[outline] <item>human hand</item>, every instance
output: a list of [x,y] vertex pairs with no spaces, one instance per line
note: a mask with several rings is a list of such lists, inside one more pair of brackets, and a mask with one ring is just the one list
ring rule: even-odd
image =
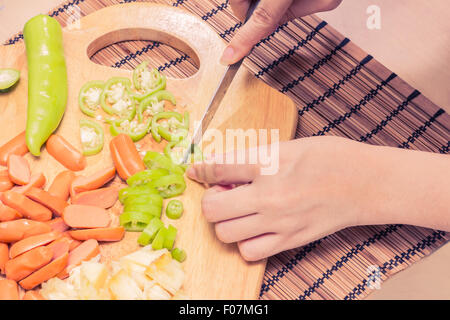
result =
[[[450,230],[449,198],[450,182],[450,162],[448,156],[424,152],[410,151],[396,148],[373,146],[338,137],[311,137],[280,143],[279,154],[279,171],[272,175],[260,175],[262,166],[245,164],[195,164],[188,169],[187,175],[198,182],[216,185],[206,191],[202,200],[202,211],[207,220],[215,224],[215,231],[219,240],[226,243],[236,242],[244,259],[250,261],[259,260],[283,251],[301,246],[347,227],[360,225],[402,223]],[[236,184],[241,186],[231,187]]]
[[[279,25],[293,19],[315,13],[334,9],[340,4],[342,0],[262,0],[247,23],[243,25],[231,41],[225,50],[221,59],[221,63],[226,65],[235,63],[249,53],[256,43],[273,32]],[[250,5],[251,0],[230,0],[230,4],[233,11],[239,19],[244,20]]]

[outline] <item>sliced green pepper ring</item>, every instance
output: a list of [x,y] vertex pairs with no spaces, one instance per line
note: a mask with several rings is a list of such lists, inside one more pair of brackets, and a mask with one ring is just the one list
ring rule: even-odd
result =
[[83,151],[82,152],[84,156],[89,156],[97,154],[102,151],[104,144],[104,134],[102,126],[96,122],[86,119],[80,119],[80,135],[82,146]]
[[140,195],[131,195],[126,198],[123,203],[124,206],[139,204],[147,204],[156,206],[162,208],[163,204],[163,197],[158,194],[144,194]]
[[179,200],[174,199],[176,200],[172,200],[167,204],[166,211],[166,216],[171,219],[176,220],[174,219],[178,219],[182,216],[184,208],[183,207],[183,203]]
[[100,97],[100,104],[103,110],[110,115],[114,115],[118,116],[122,119],[127,119],[130,121],[133,119],[136,113],[136,108],[134,99],[132,98],[131,87],[131,83],[130,79],[122,77],[114,77],[109,79],[106,83],[103,91]]
[[6,92],[10,89],[17,83],[20,78],[20,71],[19,71],[15,69],[8,68],[4,69],[0,69],[0,92]]
[[144,61],[134,69],[133,74],[133,84],[135,88],[139,93],[133,93],[133,96],[136,100],[141,101],[154,93],[165,89],[166,85],[166,77],[162,74],[155,68],[149,69],[148,67],[149,61]]
[[161,177],[170,173],[168,169],[162,168],[156,168],[154,169],[141,171],[128,178],[126,182],[130,186],[132,186],[144,184]]
[[130,211],[135,212],[139,212],[146,215],[160,218],[161,216],[162,211],[162,207],[151,204],[133,203],[134,204],[129,204],[125,206],[124,207],[124,212]]
[[181,263],[182,262],[187,258],[187,256],[186,252],[182,249],[177,248],[173,248],[171,252],[172,258],[176,260]]
[[140,245],[145,246],[151,243],[154,239],[159,230],[160,229],[165,226],[164,225],[163,223],[159,218],[155,217],[150,220],[150,221],[141,234],[137,241]]
[[[179,113],[172,111],[167,111],[165,112],[161,112],[155,115],[152,119],[151,132],[153,137],[155,141],[160,142],[161,140],[161,132],[160,127],[161,129],[161,124],[158,123],[159,120],[166,119],[169,121],[174,121],[170,119],[174,119],[180,123],[180,125],[173,125],[176,127],[180,128],[184,126],[183,116]],[[170,131],[164,128],[163,133],[165,139],[169,141],[172,141],[176,140],[176,139]]]
[[176,174],[169,174],[171,175],[164,176],[154,181],[150,182],[150,185],[159,191],[160,195],[164,198],[170,198],[182,194],[186,188],[186,184],[183,176]]
[[150,169],[162,168],[167,170],[175,174],[182,175],[184,174],[184,170],[179,166],[173,163],[170,158],[164,155],[154,151],[148,151],[145,156],[144,155],[143,161],[147,168]]
[[105,82],[96,80],[90,81],[86,83],[81,87],[78,100],[80,109],[84,114],[91,117],[95,117],[95,113],[100,107],[100,98],[105,86]]
[[152,94],[146,98],[141,101],[137,109],[137,113],[139,122],[143,122],[144,113],[147,109],[150,116],[154,116],[156,114],[164,111],[164,105],[163,101],[165,100],[170,101],[175,106],[176,102],[174,95],[170,92],[166,90],[162,90]]
[[122,188],[119,192],[119,201],[123,204],[127,197],[134,195],[143,195],[154,194],[159,195],[159,192],[149,184],[141,184],[143,185],[132,186],[124,188]]
[[127,231],[133,231],[135,232],[144,230],[153,217],[141,212],[133,211],[125,211],[120,215],[119,220],[120,225],[124,227]]
[[147,134],[150,128],[151,123],[150,119],[145,123],[139,123],[135,120],[130,121],[127,119],[120,119],[122,120],[109,121],[111,125],[110,126],[110,132],[112,136],[116,136],[122,133],[129,135],[134,143],[144,138]]
[[[190,142],[185,139],[181,141],[177,141],[169,142],[164,149],[164,154],[171,159],[173,163],[183,166],[184,157],[187,150],[190,146]],[[201,162],[203,159],[202,151],[200,149],[197,145],[194,145],[193,152],[189,155],[187,163]]]

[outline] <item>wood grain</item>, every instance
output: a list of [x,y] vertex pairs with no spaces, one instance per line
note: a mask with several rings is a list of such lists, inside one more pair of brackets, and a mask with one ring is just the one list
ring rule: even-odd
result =
[[[78,108],[77,99],[80,87],[88,80],[106,80],[113,76],[131,77],[131,71],[111,68],[93,63],[88,57],[106,45],[125,40],[151,40],[160,41],[183,51],[198,60],[200,66],[197,74],[185,79],[168,78],[167,88],[176,94],[179,106],[185,106],[191,115],[191,128],[194,120],[199,119],[225,68],[218,63],[218,59],[225,45],[218,35],[200,19],[181,10],[167,6],[147,3],[138,3],[107,7],[82,18],[80,29],[68,27],[64,28],[64,42],[67,67],[69,92],[67,110],[57,133],[63,135],[77,148],[81,147],[78,122],[83,116]],[[202,218],[200,203],[204,187],[188,180],[187,190],[181,198],[186,208],[183,218],[175,222],[170,222],[180,230],[176,245],[183,248],[189,253],[185,265],[187,277],[184,288],[188,298],[207,299],[257,299],[266,262],[248,263],[241,258],[235,245],[224,245],[215,238],[213,227]],[[296,108],[290,99],[254,78],[245,69],[241,69],[211,126],[224,132],[229,128],[254,129],[264,128],[278,129],[281,141],[293,138],[297,117]],[[0,144],[4,143],[25,128],[27,97],[27,74],[25,46],[21,43],[14,46],[0,46],[0,67],[13,67],[21,70],[21,80],[11,93],[0,96],[1,129]],[[137,249],[137,233],[127,233],[125,239],[117,243],[102,245],[102,252],[105,260],[114,259]],[[39,159],[27,154],[33,172],[44,172],[49,182],[64,168],[44,151]],[[109,131],[105,125],[106,141],[103,152],[88,159],[88,167],[80,174],[87,175],[113,163],[109,154]],[[157,145],[148,137],[138,143],[142,150],[162,150],[163,145]],[[117,203],[111,210],[116,224],[122,207]],[[117,177],[113,184],[121,184]]]

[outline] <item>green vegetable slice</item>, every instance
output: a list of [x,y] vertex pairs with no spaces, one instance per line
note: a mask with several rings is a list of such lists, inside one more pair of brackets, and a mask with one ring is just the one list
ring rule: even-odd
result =
[[163,245],[163,247],[169,250],[172,250],[176,237],[177,233],[177,228],[171,225],[169,225],[166,230]]
[[110,132],[112,136],[116,136],[122,133],[129,135],[134,142],[136,142],[144,138],[147,134],[149,130],[151,125],[151,121],[149,120],[145,123],[140,123],[136,120],[129,121],[128,119],[119,119],[121,120],[111,121]]
[[166,211],[166,216],[171,219],[178,219],[182,216],[184,208],[183,207],[183,203],[179,200],[174,199],[176,200],[172,200],[167,204]]
[[164,227],[161,227],[158,231],[155,237],[152,242],[152,248],[155,250],[159,250],[163,248],[164,246],[164,242],[166,233],[168,229]]
[[[120,77],[114,77],[109,79],[106,83],[103,91],[100,97],[100,104],[103,110],[107,113],[111,115],[115,115],[122,119],[127,119],[130,121],[132,121],[136,113],[136,109],[135,102],[132,96],[131,89],[131,82],[128,78]],[[109,120],[110,123],[117,120]]]
[[97,154],[102,151],[104,144],[104,134],[102,126],[96,122],[86,119],[80,119],[80,135],[82,146],[83,151],[83,155],[88,156]]
[[153,180],[157,179],[170,173],[169,170],[162,168],[156,168],[154,169],[141,171],[128,178],[126,182],[129,186],[133,186],[145,184]]
[[15,69],[7,68],[5,69],[0,69],[0,92],[6,92],[16,84],[20,78],[20,71],[19,71]]
[[171,172],[172,173],[182,175],[184,174],[184,169],[177,165],[173,163],[171,159],[168,157],[164,155],[154,151],[148,151],[145,156],[144,155],[143,161],[147,168],[150,169],[162,168],[167,170]]
[[183,249],[175,248],[171,251],[172,258],[176,260],[181,263],[182,262],[187,258],[187,254],[186,253]]
[[174,197],[183,193],[186,188],[186,184],[183,176],[176,174],[172,174],[170,175],[164,176],[160,178],[149,183],[153,187],[159,191],[160,195],[164,198],[169,198]]
[[163,223],[159,218],[155,217],[150,220],[150,221],[141,234],[137,241],[140,245],[145,246],[151,243],[160,229],[165,226],[164,225]]
[[123,204],[127,197],[134,195],[139,195],[154,194],[159,195],[159,192],[153,187],[149,185],[151,184],[141,184],[143,185],[132,186],[124,188],[119,191],[119,201]]
[[[184,120],[183,115],[177,112],[171,111],[167,111],[158,113],[152,118],[151,131],[153,137],[155,141],[160,142],[162,137],[168,141],[176,141],[181,140],[180,136],[181,137],[187,136],[188,130],[184,126]],[[157,122],[164,119],[168,121],[160,123]]]
[[153,216],[137,211],[125,211],[120,215],[119,220],[119,222],[121,226],[122,226],[128,231],[134,232],[143,231],[148,224],[151,220]]
[[146,98],[141,101],[137,109],[138,122],[142,122],[145,114],[152,117],[156,114],[164,111],[164,100],[169,101],[175,106],[176,102],[175,98],[171,92],[165,90],[161,90],[152,94]]
[[95,81],[90,81],[83,85],[80,91],[78,100],[80,109],[84,114],[90,117],[95,117],[96,112],[100,109],[100,98],[105,86],[105,82],[101,81],[93,80]]
[[164,90],[166,86],[166,77],[162,74],[155,68],[148,68],[149,61],[144,61],[134,69],[133,74],[133,82],[134,86],[138,93],[133,93],[133,97],[137,100],[140,101],[161,90]]

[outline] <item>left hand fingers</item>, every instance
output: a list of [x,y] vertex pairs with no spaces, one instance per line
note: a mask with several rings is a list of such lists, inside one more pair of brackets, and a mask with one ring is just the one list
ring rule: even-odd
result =
[[229,243],[236,242],[247,239],[269,232],[271,224],[267,222],[262,214],[256,213],[242,217],[219,222],[215,224],[215,230],[217,238],[221,241],[225,243]]
[[204,194],[202,201],[202,210],[205,217],[209,222],[217,222],[237,218],[251,214],[256,213],[258,206],[257,200],[258,198],[255,193],[255,189],[250,185],[243,185],[232,189],[223,191],[216,188],[208,189]]

